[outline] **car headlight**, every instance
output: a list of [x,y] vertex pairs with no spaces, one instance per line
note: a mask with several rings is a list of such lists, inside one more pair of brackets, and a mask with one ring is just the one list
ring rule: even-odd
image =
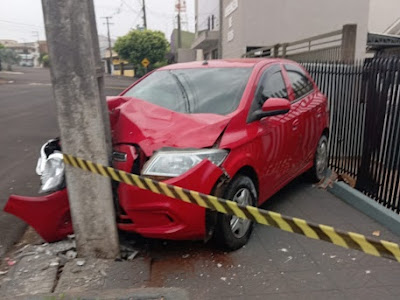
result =
[[[54,152],[48,156],[48,158],[43,161],[43,157],[39,158],[38,164],[37,171],[41,176],[41,184],[42,184],[40,188],[39,193],[45,193],[61,189],[65,183],[64,181],[65,167],[63,160],[63,154],[59,152]],[[41,172],[38,172],[39,167]]]
[[157,176],[172,177],[176,177],[186,172],[201,162],[202,160],[207,159],[218,166],[222,164],[228,153],[228,150],[216,149],[203,149],[199,150],[162,150],[157,152],[145,165],[142,172],[143,175]]

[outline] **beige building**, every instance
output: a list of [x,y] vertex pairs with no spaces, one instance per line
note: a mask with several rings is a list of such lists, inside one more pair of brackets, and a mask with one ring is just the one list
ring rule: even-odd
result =
[[[239,57],[248,51],[257,48],[282,43],[288,43],[333,31],[342,29],[344,24],[356,24],[355,57],[360,58],[365,57],[366,53],[368,33],[386,33],[387,29],[399,22],[400,14],[400,0],[337,0],[333,1],[323,0],[236,0],[222,0],[222,14],[219,14],[220,0],[196,0],[196,39],[192,47],[199,48],[204,47],[204,52],[209,53],[211,44],[216,50],[221,35],[222,39],[222,57],[227,58]],[[211,14],[222,17],[222,34],[218,33],[220,27],[214,29],[204,26],[206,17]]]

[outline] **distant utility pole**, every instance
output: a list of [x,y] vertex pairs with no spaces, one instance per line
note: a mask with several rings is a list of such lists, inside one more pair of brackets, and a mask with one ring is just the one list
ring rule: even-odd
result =
[[[102,164],[109,165],[111,153],[109,120],[103,91],[104,85],[104,80],[99,48],[94,9],[93,0],[42,0],[42,4],[51,63],[50,67],[55,101],[57,106],[57,115],[61,135],[62,151],[66,153]],[[110,179],[71,167],[66,165],[66,178],[70,208],[76,240],[78,256],[82,257],[115,258],[119,256],[119,247]]]
[[223,50],[222,45],[224,35],[223,34],[223,15],[224,17],[223,8],[223,0],[219,0],[219,31],[218,50],[218,58],[221,59],[223,58],[222,53]]
[[112,56],[112,50],[111,41],[110,30],[109,26],[113,24],[108,21],[113,18],[110,16],[106,16],[108,17],[103,17],[101,18],[106,19],[106,23],[103,23],[107,25],[108,42],[109,48],[109,59],[107,61],[107,71],[110,75],[111,74]]
[[38,55],[38,56],[35,61],[35,66],[39,67],[40,65],[40,45],[39,41],[40,37],[39,36],[39,32],[37,31],[32,31],[33,35],[35,35],[37,39],[37,45],[36,52]]
[[146,13],[146,9],[145,0],[143,0],[142,3],[143,19],[143,24],[145,31],[147,28],[147,22]]
[[182,43],[181,26],[181,0],[179,0],[178,3],[178,14],[177,18],[178,36],[178,49],[181,48],[182,48]]

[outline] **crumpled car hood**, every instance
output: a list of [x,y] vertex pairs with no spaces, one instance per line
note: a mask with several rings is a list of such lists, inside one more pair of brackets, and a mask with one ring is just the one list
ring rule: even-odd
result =
[[164,147],[191,148],[200,148],[212,146],[216,141],[231,119],[231,116],[223,116],[215,114],[186,114],[175,112],[147,102],[131,97],[118,96],[116,97],[108,97],[107,101],[110,112],[110,120],[113,140],[113,144],[119,144],[126,143],[139,145],[147,156],[151,156],[154,151]]

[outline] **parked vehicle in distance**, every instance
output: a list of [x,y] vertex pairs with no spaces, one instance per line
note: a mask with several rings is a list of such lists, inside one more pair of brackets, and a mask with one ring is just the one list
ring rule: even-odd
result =
[[[297,63],[282,59],[228,59],[170,65],[157,70],[140,79],[118,96],[108,98],[113,145],[113,164],[115,168],[207,194],[212,194],[246,205],[259,206],[294,178],[307,171],[317,180],[323,179],[327,166],[328,112],[326,98],[319,90],[307,72]],[[119,230],[136,232],[146,237],[178,240],[187,239],[208,239],[212,237],[225,248],[231,250],[240,248],[248,241],[253,225],[251,221],[210,211],[198,206],[147,191],[122,183],[114,185],[115,206]],[[41,192],[48,193],[41,197],[27,197],[12,195],[4,210],[25,220],[47,241],[59,240],[72,232],[72,227],[64,175],[60,141],[56,139],[48,142],[42,148],[37,170],[42,182]]]
[[20,59],[19,65],[25,67],[33,67],[34,65],[34,56],[31,54],[20,54],[21,61]]

